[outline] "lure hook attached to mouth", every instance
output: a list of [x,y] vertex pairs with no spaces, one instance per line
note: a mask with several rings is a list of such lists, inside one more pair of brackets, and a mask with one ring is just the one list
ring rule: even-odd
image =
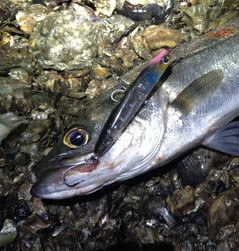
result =
[[88,159],[84,160],[83,160],[77,163],[70,165],[71,164],[66,164],[66,165],[60,161],[58,161],[59,164],[64,167],[68,167],[64,172],[63,170],[62,175],[61,179],[64,184],[69,187],[73,187],[82,182],[77,179],[69,178],[71,179],[66,180],[67,174],[67,173],[75,168],[77,169],[76,171],[84,173],[88,173],[93,171],[98,163],[99,162],[97,156],[93,155]]

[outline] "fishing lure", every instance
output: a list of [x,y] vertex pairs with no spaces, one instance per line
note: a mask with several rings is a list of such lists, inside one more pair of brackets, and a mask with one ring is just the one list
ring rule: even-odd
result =
[[149,95],[171,62],[171,58],[168,51],[165,49],[150,61],[146,67],[125,93],[125,94],[120,103],[118,104],[109,117],[101,133],[94,152],[96,156],[100,156],[104,154],[114,143],[120,136],[124,130],[128,125],[138,111]]
[[[104,127],[96,144],[93,154],[90,154],[89,158],[80,161],[74,164],[62,163],[60,159],[56,162],[60,165],[67,168],[62,174],[62,182],[68,186],[73,186],[77,183],[65,180],[68,172],[76,166],[84,165],[85,164],[91,165],[92,163],[97,164],[98,162],[98,158],[108,151],[109,149],[115,142],[120,136],[124,130],[128,125],[138,111],[149,95],[171,62],[171,57],[168,51],[165,49],[152,59],[129,88],[128,90],[122,90],[125,94],[121,101],[115,108],[110,115]],[[77,141],[79,139],[72,139]]]

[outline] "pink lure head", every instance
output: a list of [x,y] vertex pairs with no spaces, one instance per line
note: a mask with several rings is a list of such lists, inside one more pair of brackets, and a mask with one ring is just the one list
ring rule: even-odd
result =
[[158,54],[152,59],[151,60],[148,65],[150,65],[155,64],[160,62],[163,57],[169,54],[168,50],[165,49]]

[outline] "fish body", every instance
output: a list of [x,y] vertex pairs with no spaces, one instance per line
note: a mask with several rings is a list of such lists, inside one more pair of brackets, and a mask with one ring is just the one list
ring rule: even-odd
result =
[[[238,123],[228,123],[239,115],[239,78],[238,74],[239,66],[239,58],[237,52],[239,48],[239,17],[236,17],[226,25],[211,33],[199,38],[188,44],[180,46],[174,54],[175,64],[167,76],[159,86],[163,85],[154,93],[111,148],[95,162],[81,164],[91,156],[99,134],[103,127],[102,121],[97,122],[93,115],[90,119],[91,131],[92,136],[88,143],[77,149],[69,149],[60,142],[40,165],[36,174],[39,179],[32,187],[31,192],[36,197],[55,199],[60,199],[92,193],[104,186],[131,178],[163,165],[167,163],[196,146],[203,145],[232,154],[239,155],[238,137],[239,133]],[[104,106],[103,102],[99,103]]]

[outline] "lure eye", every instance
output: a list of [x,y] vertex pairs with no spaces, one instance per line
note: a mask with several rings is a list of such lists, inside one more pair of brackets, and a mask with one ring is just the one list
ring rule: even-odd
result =
[[63,138],[63,143],[71,148],[78,148],[87,144],[89,140],[89,134],[84,128],[80,127],[74,127],[65,133],[65,134]]
[[162,63],[164,64],[168,64],[170,60],[168,56],[164,56],[163,58],[162,56]]

